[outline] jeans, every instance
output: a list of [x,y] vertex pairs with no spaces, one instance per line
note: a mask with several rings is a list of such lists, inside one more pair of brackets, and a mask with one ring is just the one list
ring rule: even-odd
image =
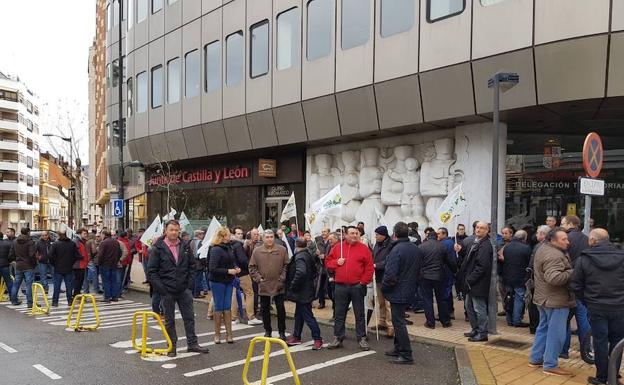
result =
[[[624,311],[590,311],[589,315],[591,322],[591,327],[593,342],[596,370],[596,378],[606,383],[608,378],[608,362],[611,353],[616,344],[624,338]],[[620,354],[619,361],[615,367],[620,368],[622,356]]]
[[444,283],[440,281],[435,281],[427,279],[423,279],[420,283],[423,296],[425,314],[428,326],[435,326],[435,317],[433,305],[433,295],[435,294],[438,310],[439,319],[443,325],[448,325],[450,322],[450,315],[448,309],[448,304],[445,292],[444,291]]
[[210,281],[211,289],[212,287],[213,303],[213,308],[215,312],[221,312],[231,310],[231,302],[233,287],[232,283],[225,283]]
[[312,337],[316,341],[321,340],[321,331],[312,311],[311,303],[296,303],[294,326],[293,335],[296,339],[301,339],[304,323],[310,328]]
[[[570,315],[570,320],[572,315],[575,317],[577,325],[578,331],[579,345],[581,345],[585,337],[591,328],[588,316],[588,312],[586,307],[580,300],[576,300],[576,306],[573,310]],[[570,323],[568,320],[567,324],[566,337],[564,345],[562,349],[562,353],[568,354],[571,342],[571,332]]]
[[[278,321],[278,331],[280,335],[285,334],[286,328],[286,324],[285,319],[286,317],[284,303],[284,294],[273,296],[273,300],[276,306],[277,315]],[[269,296],[264,296],[260,295],[261,311],[262,312],[263,324],[265,331],[270,334],[272,330],[270,309],[271,297]]]
[[206,290],[205,286],[206,288],[205,275],[203,269],[202,271],[196,271],[195,277],[194,279],[193,296],[196,297],[200,295],[202,291]]
[[100,268],[100,272],[102,276],[102,281],[104,293],[104,300],[118,299],[120,287],[118,271],[117,267],[112,267],[114,268],[102,266]]
[[50,272],[53,277],[53,268],[51,264],[47,263],[38,263],[37,267],[39,274],[40,278],[40,282],[43,287],[45,292],[47,292],[49,287],[49,285],[47,277],[48,272]]
[[88,294],[90,291],[89,286],[90,288],[90,282],[94,282],[93,283],[94,292],[96,293],[100,291],[98,267],[95,265],[94,261],[90,261],[88,265],[86,274],[86,278],[83,285],[83,291]]
[[394,350],[402,357],[409,360],[413,360],[411,346],[406,325],[405,312],[408,306],[408,304],[391,303],[392,322],[395,331],[394,340]]
[[516,287],[506,286],[507,293],[512,292],[514,296],[513,299],[513,314],[506,313],[507,323],[513,325],[518,325],[522,322],[524,311],[524,303],[525,287]]
[[240,283],[240,279],[236,276],[232,283],[234,296],[232,298],[231,303],[231,307],[235,310],[233,316],[232,314],[232,319],[244,319],[243,298]]
[[65,288],[68,305],[71,305],[74,276],[74,273],[63,274],[55,272],[53,279],[54,289],[52,301],[53,304],[58,304],[59,299],[61,292],[60,293],[61,287],[61,283],[64,282],[65,284]]
[[356,333],[358,340],[362,338],[366,337],[366,323],[364,307],[364,300],[366,293],[366,287],[359,285],[336,284],[334,293],[335,307],[335,311],[334,334],[337,339],[342,340],[345,338],[345,322],[349,304],[352,303],[356,324]]
[[175,324],[175,305],[177,302],[184,324],[184,326],[188,347],[198,346],[198,339],[195,330],[195,325],[193,305],[193,299],[191,291],[187,289],[183,293],[162,295],[161,303],[165,317],[165,328],[170,337],[174,347],[177,345],[177,336]]
[[[11,290],[13,282],[10,272],[10,267],[8,266],[0,268],[0,274],[6,285],[7,291],[11,296]],[[0,294],[4,294],[5,293],[0,293]]]
[[15,276],[15,280],[12,286],[11,293],[11,301],[14,305],[18,302],[18,295],[19,291],[22,281],[25,281],[26,287],[26,293],[27,303],[28,307],[32,307],[33,302],[32,293],[32,285],[34,281],[35,275],[35,269],[30,269],[28,270],[16,270]]
[[540,322],[536,332],[534,341],[529,358],[530,362],[535,363],[543,362],[544,369],[552,369],[558,367],[558,357],[565,342],[566,336],[566,323],[569,312],[569,308],[550,308],[538,306],[540,313]]
[[451,276],[447,281],[443,290],[443,294],[445,298],[445,302],[447,303],[447,306],[449,317],[454,316],[454,304],[453,287],[455,283],[454,278]]
[[472,331],[476,331],[480,335],[488,335],[488,326],[487,297],[474,296],[468,293],[466,294],[465,305]]

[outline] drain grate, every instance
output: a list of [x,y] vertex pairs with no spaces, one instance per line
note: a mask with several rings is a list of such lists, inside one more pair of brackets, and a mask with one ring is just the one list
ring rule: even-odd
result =
[[500,339],[497,339],[487,343],[487,345],[513,349],[523,349],[528,347],[532,344],[526,342],[516,341],[502,338],[498,338]]

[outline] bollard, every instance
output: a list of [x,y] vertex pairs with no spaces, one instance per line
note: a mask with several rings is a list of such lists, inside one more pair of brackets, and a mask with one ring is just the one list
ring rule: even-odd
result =
[[[174,348],[171,340],[159,315],[150,311],[138,311],[133,314],[131,335],[132,345],[133,348],[141,353],[141,357],[146,357],[150,355],[164,355],[168,353]],[[147,346],[148,317],[155,319],[160,327],[167,343],[168,348],[153,348]],[[142,317],[141,326],[141,347],[137,346],[136,341],[136,329],[137,319],[140,315]]]
[[611,385],[615,385],[619,384],[618,377],[620,369],[618,365],[623,354],[624,350],[624,339],[618,342],[614,348],[613,348],[609,358],[608,371],[608,377],[607,384]]
[[10,296],[6,293],[5,292],[7,291],[8,287],[3,278],[1,276],[0,279],[0,302],[10,301]]
[[[33,304],[31,310],[26,314],[33,316],[33,315],[50,314],[50,305],[46,294],[44,289],[42,285],[38,283],[32,283],[32,292]],[[37,302],[37,298],[39,291],[42,295],[44,304],[45,304],[45,308],[41,308]]]
[[243,383],[246,385],[251,385],[247,377],[251,360],[256,343],[263,341],[265,343],[260,385],[266,385],[267,378],[268,374],[269,362],[272,344],[278,344],[284,349],[286,358],[293,376],[296,385],[300,385],[300,380],[297,373],[294,362],[288,348],[288,345],[282,340],[277,338],[263,337],[256,337],[251,340],[242,375]]
[[[96,331],[100,324],[99,312],[96,303],[95,297],[90,294],[77,294],[73,299],[70,308],[67,320],[67,327],[73,329],[77,332],[82,331]],[[80,325],[82,315],[84,307],[87,302],[87,299],[90,299],[94,310],[95,320],[95,325],[90,325],[86,326]],[[77,314],[75,323],[72,323],[73,315],[76,303],[79,299],[80,301]]]

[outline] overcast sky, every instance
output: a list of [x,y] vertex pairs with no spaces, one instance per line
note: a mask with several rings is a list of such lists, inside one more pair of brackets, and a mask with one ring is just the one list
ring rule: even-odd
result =
[[[0,71],[18,76],[35,93],[40,97],[43,113],[49,117],[40,123],[40,133],[48,132],[59,133],[56,125],[58,114],[63,116],[60,125],[65,125],[65,116],[70,115],[83,164],[88,163],[88,52],[95,33],[95,0],[0,0]],[[67,145],[63,151],[64,142],[60,141],[52,146],[66,156]],[[44,138],[41,143],[44,151],[51,148],[48,140]]]

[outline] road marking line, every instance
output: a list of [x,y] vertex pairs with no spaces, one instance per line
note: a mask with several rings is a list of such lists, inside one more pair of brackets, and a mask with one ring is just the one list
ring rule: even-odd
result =
[[1,348],[9,353],[15,353],[18,351],[11,347],[1,342],[0,343],[0,348]]
[[50,378],[54,380],[61,379],[62,377],[55,373],[51,371],[51,370],[40,364],[34,364],[33,367]]
[[[132,322],[130,321],[126,323],[117,324],[101,326],[100,325],[99,329],[106,329],[119,327],[130,326],[132,325]],[[182,318],[180,314],[176,314],[175,319],[180,319]],[[141,324],[141,323],[137,321],[137,328],[139,328]],[[150,323],[156,322],[154,321],[156,320],[151,320],[147,322]],[[157,328],[160,330],[160,327]]]
[[[118,348],[123,348],[127,349],[132,347],[132,340],[124,340],[126,341],[121,341],[110,344],[111,347]],[[253,328],[253,326],[249,325],[241,324],[237,324],[232,326],[232,331],[243,330]],[[148,345],[155,344],[164,343],[167,341],[163,339],[163,340],[148,341],[147,343]],[[214,331],[210,332],[197,334],[197,337],[202,337],[207,336],[214,335]],[[178,337],[178,341],[185,340],[186,336]],[[137,339],[138,343],[140,343],[141,339]],[[221,330],[225,330],[223,325]]]
[[[137,304],[121,308],[110,308],[102,310],[101,311],[98,305],[98,314],[104,316],[114,314],[118,314],[123,313],[132,312],[136,309],[144,309],[150,305],[140,304],[142,305]],[[66,319],[69,313],[70,312],[65,312],[65,314],[61,314],[45,317],[36,318],[44,322]],[[83,310],[83,316],[94,316],[93,308],[90,307]],[[78,311],[76,308],[73,314],[76,315]]]
[[[120,322],[131,322],[134,312],[137,311],[147,310],[151,308],[138,308],[129,312],[119,313],[115,314],[115,317],[100,317],[101,325],[108,324],[112,324]],[[46,323],[52,325],[61,326],[66,324],[66,317],[65,320],[58,320]],[[96,317],[81,317],[81,321],[94,321]],[[108,322],[105,321],[108,319]]]
[[[300,377],[303,374],[311,372],[325,368],[329,366],[332,366],[377,353],[371,350],[372,351],[364,351],[330,360],[322,363],[316,364],[302,368],[297,369],[297,373]],[[276,382],[286,379],[290,378],[294,375],[289,371],[284,373],[267,378],[266,384],[271,385]],[[254,385],[260,385],[260,380],[259,380],[251,384]]]
[[[148,304],[144,304],[130,301],[124,302],[120,302],[114,305],[110,304],[102,303],[96,303],[99,309],[108,310],[121,309],[129,307],[138,306],[145,306]],[[69,313],[69,307],[60,308],[62,307],[51,307],[51,311],[50,315],[41,317],[36,317],[36,319],[43,319],[52,318],[55,316],[60,316],[65,315]],[[89,300],[85,306],[85,309],[91,309],[91,303]],[[75,313],[78,309],[78,303],[74,310]]]
[[[182,374],[186,377],[192,377],[204,374],[226,369],[245,364],[246,360],[242,358],[242,360],[235,361],[215,366],[186,373]],[[305,343],[294,347],[289,349],[290,353],[294,353],[303,351],[307,351],[313,343],[313,341],[309,341]],[[284,349],[278,351],[272,352],[268,357],[273,357],[280,356],[286,354]],[[251,358],[250,362],[254,362],[258,361],[263,360],[264,356],[263,354]],[[323,345],[327,347],[327,344]]]

